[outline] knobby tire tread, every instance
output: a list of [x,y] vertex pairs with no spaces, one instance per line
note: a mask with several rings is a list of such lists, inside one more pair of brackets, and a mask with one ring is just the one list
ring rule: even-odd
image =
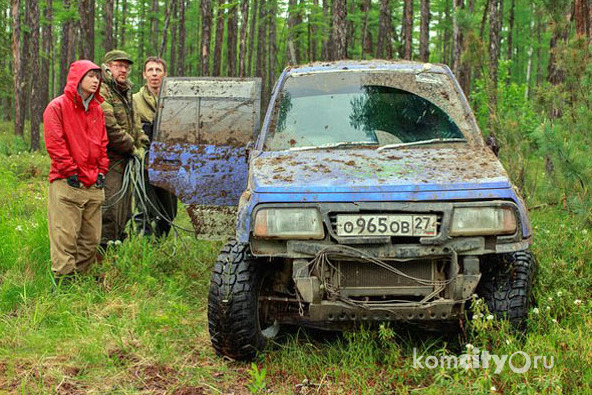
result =
[[523,331],[526,326],[526,318],[530,307],[532,287],[536,272],[536,262],[532,254],[527,251],[520,251],[515,253],[505,256],[506,261],[504,266],[495,268],[491,271],[485,273],[480,285],[478,292],[479,296],[484,297],[490,312],[498,318],[509,320],[513,328],[519,331]]
[[248,245],[239,243],[233,240],[223,248],[214,266],[208,300],[208,324],[212,344],[217,353],[238,360],[250,360],[265,347],[266,341],[262,334],[258,318],[258,303],[260,279],[255,263],[250,254]]

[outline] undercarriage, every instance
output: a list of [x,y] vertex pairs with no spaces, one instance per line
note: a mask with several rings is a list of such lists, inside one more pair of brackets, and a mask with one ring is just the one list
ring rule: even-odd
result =
[[259,298],[261,316],[268,324],[272,322],[303,325],[329,329],[345,326],[349,323],[362,322],[403,321],[427,323],[432,322],[453,321],[463,314],[465,302],[473,295],[481,277],[478,257],[453,255],[400,260],[379,259],[359,249],[347,246],[333,245],[320,250],[313,259],[300,258],[258,263],[273,268]]

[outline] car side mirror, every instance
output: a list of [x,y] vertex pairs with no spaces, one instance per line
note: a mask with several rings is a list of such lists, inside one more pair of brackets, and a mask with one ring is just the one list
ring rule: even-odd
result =
[[496,157],[498,157],[500,148],[497,138],[493,135],[489,135],[486,139],[486,145],[492,150]]

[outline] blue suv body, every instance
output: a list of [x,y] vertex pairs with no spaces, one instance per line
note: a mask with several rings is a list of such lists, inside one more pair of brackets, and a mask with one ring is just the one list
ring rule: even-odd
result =
[[[417,323],[433,327],[463,318],[467,302],[476,295],[484,298],[491,312],[522,329],[528,309],[536,262],[528,250],[533,237],[525,206],[496,155],[487,147],[465,97],[447,66],[407,62],[358,62],[346,61],[285,68],[276,84],[259,134],[257,120],[258,93],[251,94],[252,112],[240,110],[248,100],[234,98],[232,110],[250,114],[247,130],[255,129],[256,143],[247,148],[225,129],[217,135],[222,144],[198,137],[191,146],[156,142],[151,177],[184,196],[197,229],[213,223],[226,229],[237,229],[232,239],[223,249],[213,269],[208,308],[209,330],[216,351],[239,360],[253,357],[284,324],[339,329],[355,323],[393,321]],[[169,154],[168,164],[177,161],[181,168],[161,170]],[[236,224],[223,219],[224,214],[236,217]],[[229,207],[238,200],[236,215]]]

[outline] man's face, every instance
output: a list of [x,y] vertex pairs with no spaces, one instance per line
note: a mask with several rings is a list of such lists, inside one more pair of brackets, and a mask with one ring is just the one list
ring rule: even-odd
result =
[[116,82],[123,85],[127,82],[129,74],[131,70],[131,66],[130,62],[126,61],[117,60],[109,63],[109,68],[111,71],[112,75]]
[[80,82],[80,88],[85,98],[92,94],[96,93],[100,83],[101,75],[99,70],[91,70],[87,72]]
[[163,80],[167,75],[162,64],[157,62],[151,62],[153,61],[147,63],[143,72],[143,76],[151,90],[155,91],[159,90]]

